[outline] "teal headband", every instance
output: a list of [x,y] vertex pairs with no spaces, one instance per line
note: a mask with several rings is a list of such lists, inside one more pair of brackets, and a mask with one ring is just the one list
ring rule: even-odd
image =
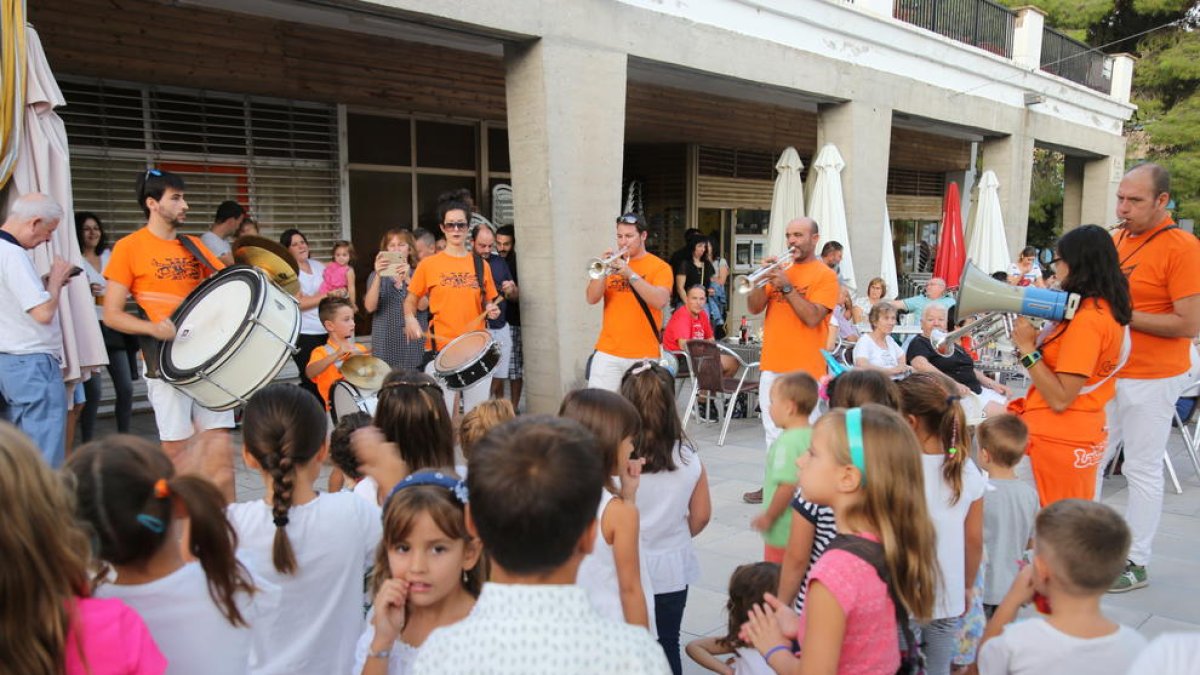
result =
[[866,470],[862,426],[862,408],[849,408],[844,415],[850,455],[853,465],[858,468],[862,477],[862,484],[866,484]]

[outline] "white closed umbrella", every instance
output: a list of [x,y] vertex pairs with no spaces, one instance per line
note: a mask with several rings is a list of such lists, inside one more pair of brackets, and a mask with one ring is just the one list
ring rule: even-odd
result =
[[989,170],[984,172],[980,179],[973,222],[971,228],[967,250],[967,256],[975,265],[988,274],[1009,269],[1010,259],[998,192],[999,182],[994,172]]
[[807,213],[819,226],[820,242],[822,246],[827,242],[836,241],[843,245],[843,257],[839,267],[839,276],[843,284],[855,287],[855,279],[841,179],[841,171],[845,168],[845,163],[840,153],[833,144],[826,144],[820,151],[813,163],[816,175]]
[[788,221],[805,216],[804,203],[804,189],[801,173],[804,167],[799,155],[794,147],[789,146],[784,150],[775,166],[777,173],[773,192],[766,250],[768,256],[778,256],[786,250],[786,229]]
[[887,290],[884,296],[885,299],[894,299],[898,297],[898,276],[896,266],[891,222],[889,214],[885,203],[883,212],[882,249],[880,277],[884,280]]

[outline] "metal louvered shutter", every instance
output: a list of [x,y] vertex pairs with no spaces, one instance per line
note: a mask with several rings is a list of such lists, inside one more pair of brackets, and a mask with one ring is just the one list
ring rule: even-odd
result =
[[150,166],[167,169],[184,177],[189,210],[186,231],[200,232],[208,228],[219,202],[232,199],[247,207],[265,236],[273,238],[287,228],[296,227],[307,235],[315,258],[328,259],[332,241],[342,238],[337,109],[329,105],[103,80],[64,77],[59,80],[68,105],[59,111],[66,125],[71,156],[75,209],[95,212],[105,222],[111,242],[146,223],[134,193],[136,176]]

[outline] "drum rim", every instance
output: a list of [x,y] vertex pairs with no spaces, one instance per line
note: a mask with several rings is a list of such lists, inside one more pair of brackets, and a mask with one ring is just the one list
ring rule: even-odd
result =
[[[165,380],[183,380],[193,377],[232,356],[232,352],[228,351],[231,346],[242,343],[251,329],[250,317],[259,309],[266,299],[265,285],[250,284],[251,288],[250,302],[242,318],[240,328],[216,352],[213,356],[194,368],[183,370],[174,368],[168,359],[174,344],[173,340],[164,342],[159,356],[160,370]],[[260,270],[248,265],[233,265],[224,268],[201,282],[196,288],[176,309],[171,316],[171,320],[178,327],[180,318],[218,285],[217,281],[229,277],[248,274],[259,278],[266,283],[271,283]]]
[[487,338],[483,350],[479,353],[481,354],[491,349],[491,346],[498,344],[494,337],[492,337],[489,331],[483,330],[467,331],[450,341],[439,351],[438,355],[434,360],[434,368],[436,373],[440,374],[447,373],[452,374],[461,371],[479,360],[463,364],[462,366],[452,369],[444,369],[440,367],[438,362],[442,354],[448,351],[453,345],[474,334],[481,334]]

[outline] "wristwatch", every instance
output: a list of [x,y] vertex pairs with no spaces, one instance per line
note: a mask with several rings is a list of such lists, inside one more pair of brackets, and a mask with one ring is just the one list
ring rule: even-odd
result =
[[368,658],[389,659],[391,654],[391,649],[384,649],[386,650],[373,651],[369,651],[367,655]]
[[780,291],[783,295],[787,295],[791,294],[794,290],[794,286],[790,285],[781,286]]
[[1039,350],[1035,350],[1021,357],[1020,360],[1020,365],[1027,370],[1031,369],[1036,363],[1042,360],[1042,355]]
[[629,283],[632,283],[642,278],[640,276],[635,272],[631,272],[630,276],[629,277]]

